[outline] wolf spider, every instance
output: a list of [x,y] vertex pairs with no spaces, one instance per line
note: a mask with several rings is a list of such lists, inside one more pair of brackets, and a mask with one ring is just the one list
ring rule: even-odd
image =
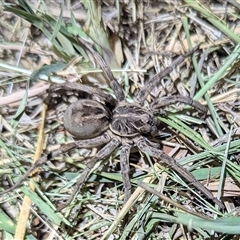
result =
[[[198,181],[197,181],[193,175],[186,170],[172,158],[160,150],[160,144],[150,141],[148,137],[154,137],[159,132],[159,122],[157,118],[158,115],[164,114],[162,107],[179,102],[189,105],[200,111],[206,113],[207,109],[199,103],[188,97],[180,96],[173,96],[161,98],[154,101],[147,107],[144,106],[144,102],[150,91],[158,84],[162,77],[168,74],[187,57],[191,55],[193,51],[181,56],[174,61],[171,66],[166,69],[149,80],[141,90],[137,94],[134,99],[134,103],[130,103],[126,100],[122,88],[115,78],[105,62],[95,49],[91,43],[79,38],[78,41],[101,67],[107,79],[109,85],[115,93],[116,99],[110,95],[94,87],[88,86],[83,84],[69,83],[62,85],[52,85],[49,92],[56,93],[62,89],[78,91],[86,99],[81,99],[71,104],[65,112],[64,119],[64,128],[78,140],[74,142],[63,145],[57,150],[39,159],[22,177],[14,186],[6,190],[4,193],[11,191],[21,184],[31,173],[35,169],[40,166],[48,160],[73,148],[91,148],[95,147],[99,148],[98,153],[87,162],[86,167],[78,179],[72,194],[66,203],[67,206],[70,203],[77,192],[87,179],[91,171],[97,162],[109,156],[120,146],[120,164],[123,177],[123,184],[125,193],[124,202],[128,200],[131,194],[131,185],[129,175],[129,157],[131,148],[135,146],[140,151],[164,163],[169,166],[201,192],[209,199],[216,203],[222,209],[223,205],[218,199],[214,198],[213,194]],[[51,101],[51,93],[50,95],[48,101]]]

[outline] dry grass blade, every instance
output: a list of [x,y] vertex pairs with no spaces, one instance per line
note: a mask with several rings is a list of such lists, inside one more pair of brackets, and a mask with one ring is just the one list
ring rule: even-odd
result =
[[[31,206],[32,202],[30,198],[29,197],[25,195],[23,199],[22,205],[21,207],[15,234],[15,239],[19,239],[20,240],[25,238],[26,231],[26,227],[25,226],[27,225],[29,217],[31,210]],[[38,139],[36,151],[34,157],[32,165],[33,163],[41,157],[42,151],[42,147],[44,140],[43,141],[44,135],[44,125],[46,117],[47,105],[45,104],[43,104],[42,115],[42,120],[39,126]],[[29,187],[34,191],[35,188],[33,183],[31,182],[29,182]],[[35,169],[35,171],[38,171],[38,169]],[[34,180],[36,180],[35,177]]]

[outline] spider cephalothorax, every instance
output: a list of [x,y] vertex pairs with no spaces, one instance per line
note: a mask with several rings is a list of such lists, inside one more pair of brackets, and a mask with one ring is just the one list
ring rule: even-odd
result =
[[[178,96],[171,96],[155,100],[147,107],[143,106],[147,96],[154,86],[158,84],[164,74],[165,74],[173,69],[167,68],[161,73],[153,77],[138,93],[133,99],[135,103],[130,103],[125,99],[123,91],[120,85],[113,76],[109,68],[101,57],[90,43],[78,38],[79,42],[93,57],[103,70],[109,85],[114,91],[116,99],[110,95],[96,88],[88,86],[83,84],[69,83],[62,85],[53,85],[48,92],[52,93],[62,89],[80,92],[80,96],[87,96],[87,99],[82,99],[70,105],[66,111],[64,117],[64,125],[67,131],[71,133],[77,140],[73,143],[63,145],[50,156],[53,157],[76,147],[90,148],[95,147],[100,148],[95,156],[89,160],[85,168],[77,181],[75,189],[66,204],[71,202],[75,194],[86,180],[95,164],[102,159],[112,154],[112,152],[120,146],[120,161],[122,173],[124,174],[123,181],[125,192],[125,202],[130,197],[131,191],[131,185],[129,177],[129,166],[128,162],[130,151],[133,146],[137,147],[141,152],[145,153],[159,161],[163,162],[168,165],[204,194],[208,198],[212,200],[221,207],[223,207],[222,203],[217,199],[215,199],[211,192],[200,183],[194,177],[172,158],[165,154],[160,149],[160,144],[150,141],[148,137],[155,136],[160,130],[157,121],[157,116],[162,113],[162,107],[177,102],[181,102],[192,106],[198,110],[206,113],[207,109],[197,102],[188,97]],[[10,191],[17,186],[31,173],[33,169],[45,162],[49,156],[44,156],[35,163],[20,180],[19,182],[7,191]],[[184,58],[190,55],[189,53],[172,63],[173,67],[180,63]]]
[[139,134],[151,134],[157,131],[156,124],[156,120],[151,111],[145,109],[141,107],[137,104],[133,104],[126,102],[121,102],[113,111],[112,120],[110,125],[110,129],[116,134],[123,137],[131,136],[135,136]]

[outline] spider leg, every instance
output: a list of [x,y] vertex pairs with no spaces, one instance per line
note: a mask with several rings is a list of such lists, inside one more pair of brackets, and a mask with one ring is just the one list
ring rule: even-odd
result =
[[124,194],[125,192],[124,199],[124,204],[127,202],[131,195],[131,184],[129,174],[130,170],[129,165],[129,157],[131,148],[131,144],[127,142],[125,143],[123,143],[123,145],[121,149],[120,160],[121,169],[123,180]]
[[52,94],[49,93],[51,93],[58,92],[63,89],[63,90],[68,91],[78,91],[80,94],[80,98],[85,98],[87,95],[89,98],[93,98],[91,99],[100,101],[99,100],[106,103],[110,106],[115,106],[116,104],[116,100],[109,94],[108,94],[97,88],[78,83],[67,82],[63,84],[52,84],[48,90],[48,96],[45,100],[45,102],[49,105],[50,102],[51,104]]
[[2,192],[0,192],[0,195],[2,195],[12,191],[19,187],[23,181],[27,179],[38,167],[40,167],[48,161],[59,155],[64,153],[74,148],[89,148],[98,147],[109,142],[110,141],[110,137],[107,132],[102,135],[98,137],[91,139],[85,140],[81,140],[66,144],[62,145],[61,145],[59,149],[44,156],[37,160],[26,172],[13,186]]
[[138,93],[136,97],[136,101],[141,105],[143,104],[145,99],[155,86],[157,86],[162,79],[164,77],[169,74],[180,64],[188,57],[192,55],[199,47],[200,46],[196,46],[196,47],[187,53],[179,56],[179,57],[175,59],[169,67],[167,67],[162,71],[158,73],[147,82],[144,86]]
[[125,99],[124,93],[121,86],[118,82],[113,75],[111,70],[102,57],[95,49],[93,45],[88,41],[87,41],[80,37],[78,37],[78,40],[80,43],[82,45],[90,52],[96,62],[99,64],[103,71],[110,86],[113,89],[118,100],[119,101],[121,101]]
[[102,159],[103,159],[110,155],[119,145],[121,143],[120,138],[115,136],[115,138],[112,138],[108,144],[107,144],[97,152],[95,156],[92,158],[90,160],[86,165],[86,167],[83,171],[79,177],[71,194],[69,198],[63,207],[58,208],[59,212],[61,210],[71,203],[77,192],[81,189],[82,185],[87,179],[90,174],[96,163]]
[[208,199],[210,199],[217,204],[220,208],[224,208],[224,206],[221,201],[220,201],[214,197],[212,193],[204,186],[190,173],[172,158],[158,149],[151,146],[145,141],[144,137],[139,137],[138,141],[136,141],[136,144],[139,149],[143,152],[147,152],[150,156],[160,160],[173,169],[178,173],[185,179],[190,183],[197,189],[203,193]]
[[178,102],[183,103],[189,105],[190,105],[196,109],[205,113],[207,113],[208,109],[204,106],[198,102],[189,97],[178,95],[174,96],[171,96],[165,97],[158,99],[151,103],[151,107],[153,110],[155,115],[156,114],[161,114],[161,108],[168,105],[177,103]]

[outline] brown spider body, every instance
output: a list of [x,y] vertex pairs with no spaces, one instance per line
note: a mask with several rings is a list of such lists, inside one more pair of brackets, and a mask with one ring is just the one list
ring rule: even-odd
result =
[[151,112],[146,110],[138,105],[139,104],[134,104],[126,102],[122,102],[118,104],[118,105],[113,111],[112,122],[111,120],[110,128],[114,133],[122,137],[135,136],[139,134],[150,134],[155,131],[156,131],[156,125],[155,118]]
[[111,71],[102,58],[90,43],[78,38],[79,44],[91,54],[95,60],[101,67],[105,75],[109,85],[114,91],[116,99],[100,90],[83,84],[69,83],[62,85],[53,85],[49,90],[49,94],[62,90],[79,92],[80,98],[84,98],[70,105],[66,111],[64,117],[64,125],[67,131],[80,140],[67,144],[61,146],[60,149],[50,155],[44,156],[38,160],[14,186],[5,191],[5,193],[11,191],[18,186],[29,176],[34,169],[53,157],[59,154],[64,153],[73,148],[89,148],[96,147],[99,149],[95,156],[90,159],[80,176],[72,193],[66,204],[70,203],[76,193],[87,179],[92,169],[96,163],[112,154],[116,149],[120,147],[120,159],[121,169],[123,176],[123,184],[125,192],[125,203],[131,195],[131,184],[129,176],[129,158],[131,147],[136,146],[142,153],[146,153],[157,161],[162,162],[169,166],[185,179],[192,184],[208,198],[215,202],[220,208],[224,207],[222,203],[214,197],[212,193],[199,182],[195,178],[193,175],[186,170],[172,158],[161,151],[160,144],[152,142],[147,138],[153,136],[161,130],[157,122],[157,118],[162,112],[162,108],[167,105],[179,102],[190,105],[202,112],[206,113],[207,109],[196,101],[188,97],[178,96],[170,96],[153,101],[150,105],[150,109],[144,108],[144,103],[148,94],[161,80],[165,75],[170,73],[172,69],[182,62],[184,58],[188,57],[192,52],[186,54],[175,60],[172,65],[150,79],[134,98],[134,103],[128,103],[124,96],[124,93],[121,86],[113,76]]
[[[79,139],[83,139],[92,138],[98,136],[107,130],[110,121],[111,115],[109,110],[103,105],[97,101],[82,99],[69,106],[65,112],[64,117],[64,125],[65,129],[75,137]],[[92,117],[94,114],[94,118]]]

